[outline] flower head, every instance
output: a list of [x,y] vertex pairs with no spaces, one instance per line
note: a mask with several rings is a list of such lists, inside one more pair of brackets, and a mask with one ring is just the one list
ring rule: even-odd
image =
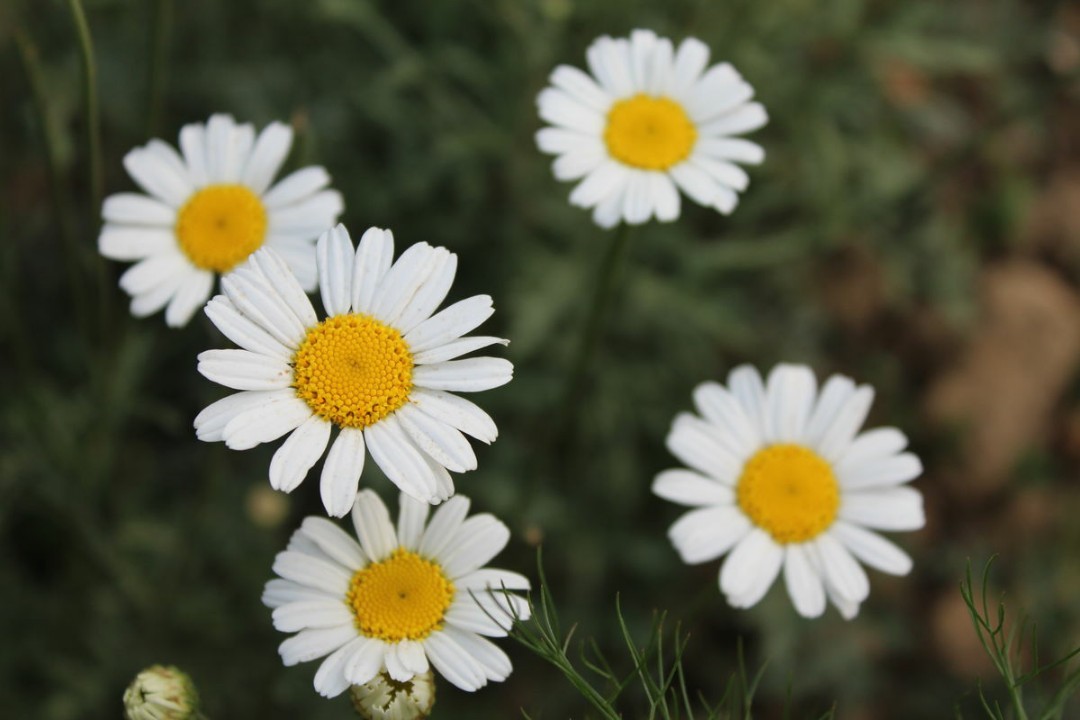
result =
[[372,682],[383,669],[392,681],[403,684],[433,668],[455,686],[471,692],[491,682],[504,680],[513,669],[505,653],[485,637],[505,637],[514,618],[528,619],[528,603],[507,591],[529,589],[529,580],[517,573],[483,567],[508,543],[508,527],[488,513],[466,518],[470,501],[459,494],[441,505],[427,523],[429,506],[402,493],[396,529],[384,504],[372,490],[361,491],[351,515],[358,542],[326,518],[308,517],[275,561],[274,572],[280,577],[267,583],[262,602],[274,609],[273,622],[278,631],[298,633],[281,644],[280,653],[286,666],[327,656],[314,677],[315,689],[330,698],[352,686]]
[[126,720],[195,720],[200,717],[198,696],[194,685],[189,676],[174,666],[153,665],[140,672],[125,691],[123,698]]
[[409,680],[399,682],[390,677],[386,671],[381,672],[368,682],[358,685],[352,685],[349,689],[350,697],[358,714],[366,720],[422,720],[430,715],[435,702],[435,687],[433,675],[430,671],[415,675]]
[[757,129],[768,121],[763,106],[750,100],[755,91],[729,63],[708,67],[709,49],[694,37],[684,40],[676,50],[671,41],[646,30],[635,30],[629,38],[600,37],[588,48],[587,59],[591,75],[571,66],[559,65],[550,76],[551,85],[538,95],[540,117],[553,125],[537,132],[537,143],[542,152],[557,155],[552,169],[559,180],[581,180],[570,196],[571,204],[592,209],[595,223],[610,228],[622,220],[633,225],[643,223],[655,216],[660,221],[674,221],[680,214],[679,188],[694,201],[726,214],[732,212],[750,179],[737,163],[758,164],[765,158],[761,146],[735,136]]
[[915,530],[924,525],[921,493],[905,484],[922,474],[918,457],[906,451],[907,438],[896,428],[880,428],[859,433],[873,400],[873,390],[842,376],[831,376],[818,394],[814,374],[805,366],[777,365],[764,383],[756,370],[746,365],[731,371],[726,388],[712,381],[696,387],[693,400],[702,417],[687,413],[677,415],[667,439],[668,449],[692,469],[667,470],[656,477],[652,491],[664,499],[695,508],[681,517],[668,533],[683,560],[694,565],[728,555],[719,574],[720,589],[733,607],[747,608],[759,602],[783,568],[785,585],[797,612],[809,618],[823,614],[828,597],[846,619],[855,616],[869,592],[869,580],[859,561],[884,572],[902,576],[912,568],[909,556],[873,530]]
[[[321,496],[329,514],[341,517],[352,508],[367,453],[398,488],[423,502],[438,503],[455,492],[450,473],[475,469],[478,462],[465,434],[490,444],[498,436],[495,424],[481,408],[454,393],[482,391],[503,385],[512,378],[512,365],[504,359],[488,357],[456,358],[476,350],[508,341],[495,337],[465,336],[494,313],[490,296],[469,297],[435,313],[451,288],[458,258],[444,248],[419,243],[410,247],[393,263],[393,234],[376,228],[367,230],[355,251],[346,229],[339,225],[318,239],[317,258],[320,292],[327,317],[320,319],[284,260],[271,250],[258,250],[249,263],[222,279],[223,293],[207,303],[206,314],[240,349],[211,350],[200,354],[198,370],[211,380],[240,391],[210,405],[194,419],[199,439],[224,442],[232,449],[244,450],[289,434],[274,456],[269,471],[271,486],[287,493],[297,487],[330,445],[321,476]],[[339,432],[331,445],[329,439],[334,428]]]
[[140,318],[165,308],[165,320],[169,326],[184,326],[212,293],[215,275],[228,273],[261,247],[274,248],[309,291],[315,288],[316,277],[313,244],[317,236],[335,223],[344,206],[339,192],[325,189],[330,179],[323,167],[305,167],[272,184],[291,147],[293,131],[284,124],[274,122],[257,134],[251,124],[236,124],[230,115],[213,115],[206,124],[188,124],[180,130],[180,152],[157,138],[125,155],[124,164],[131,177],[148,194],[120,193],[106,198],[102,211],[105,224],[99,238],[99,251],[108,259],[137,262],[121,276],[120,285],[132,298],[131,313]]

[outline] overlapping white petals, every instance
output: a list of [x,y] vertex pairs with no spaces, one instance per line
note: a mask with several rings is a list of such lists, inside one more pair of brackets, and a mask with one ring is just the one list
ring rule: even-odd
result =
[[[873,390],[841,376],[830,377],[819,390],[813,373],[805,366],[780,364],[771,371],[766,382],[753,367],[741,366],[730,373],[726,387],[712,381],[701,384],[693,392],[694,403],[702,417],[683,412],[675,418],[666,443],[673,454],[692,469],[668,469],[656,477],[652,491],[661,498],[693,508],[672,525],[668,535],[684,563],[701,563],[727,554],[720,573],[720,589],[733,607],[749,607],[762,598],[782,570],[786,589],[798,614],[817,618],[830,601],[845,618],[854,617],[870,592],[869,580],[860,562],[888,574],[903,575],[911,571],[911,558],[874,530],[916,530],[925,523],[921,492],[905,485],[923,472],[918,456],[906,451],[907,437],[894,427],[860,432],[873,400]],[[840,500],[831,524],[806,541],[780,542],[750,517],[739,503],[738,491],[746,462],[762,450],[777,444],[794,445],[810,451],[830,466]]]
[[291,149],[292,129],[280,123],[272,123],[257,134],[251,124],[237,124],[232,117],[218,113],[205,122],[183,126],[179,134],[180,152],[157,138],[127,153],[123,164],[135,183],[147,194],[119,193],[106,198],[101,212],[105,223],[98,241],[99,251],[107,258],[120,261],[141,261],[135,274],[125,274],[120,286],[132,297],[131,313],[140,317],[164,310],[167,326],[183,327],[212,294],[216,272],[196,265],[180,246],[176,229],[179,212],[197,192],[209,186],[228,184],[244,186],[259,198],[267,217],[267,233],[261,245],[281,251],[281,257],[306,290],[314,290],[314,238],[335,223],[344,206],[339,192],[325,189],[331,180],[323,167],[303,168],[270,187]]
[[[589,73],[567,65],[557,66],[549,78],[551,85],[536,97],[540,118],[551,125],[538,131],[535,139],[541,152],[554,155],[553,172],[557,179],[580,181],[569,196],[572,205],[593,209],[593,220],[602,227],[612,227],[621,221],[638,225],[653,218],[666,223],[678,218],[681,210],[678,189],[697,203],[725,214],[732,212],[750,179],[738,164],[760,164],[765,158],[760,145],[735,136],[761,128],[768,120],[763,106],[751,101],[755,91],[728,62],[708,68],[709,50],[701,41],[688,37],[676,49],[671,41],[647,30],[634,30],[629,38],[600,37],[585,51]],[[664,170],[645,169],[626,164],[611,153],[605,139],[612,105],[639,95],[667,99],[678,104],[694,127],[695,136],[687,156]]]
[[[482,567],[503,549],[510,535],[505,525],[488,514],[466,518],[470,502],[459,495],[442,506],[427,523],[428,506],[402,494],[399,526],[395,528],[387,508],[375,493],[367,490],[360,492],[352,511],[358,542],[328,519],[308,517],[273,563],[276,577],[267,583],[262,602],[273,610],[272,622],[280,632],[297,633],[282,643],[279,650],[285,666],[324,658],[314,678],[315,689],[325,697],[337,696],[351,684],[366,682],[384,669],[395,680],[406,681],[432,667],[461,690],[474,691],[493,681],[504,681],[513,669],[509,657],[485,637],[504,637],[515,620],[529,618],[529,603],[511,591],[530,590],[530,580],[516,572]],[[390,556],[398,548],[414,552],[437,566],[455,590],[442,622],[421,639],[393,641],[363,635],[346,593],[355,573]]]
[[[240,349],[206,351],[200,356],[199,371],[214,382],[242,391],[236,400],[223,400],[208,407],[195,422],[199,439],[226,442],[230,447],[247,448],[294,430],[305,435],[304,441],[289,439],[275,457],[271,472],[271,485],[286,492],[295,488],[329,447],[320,482],[321,497],[328,514],[341,518],[353,506],[367,453],[399,489],[424,503],[441,503],[455,492],[450,474],[475,470],[478,459],[466,435],[491,444],[498,432],[490,416],[473,403],[452,393],[481,391],[504,385],[513,377],[512,363],[495,357],[460,357],[476,350],[509,342],[497,337],[465,336],[494,313],[490,296],[473,296],[436,312],[450,290],[457,268],[457,255],[422,242],[410,247],[393,263],[393,234],[374,227],[365,232],[355,250],[347,230],[341,224],[321,234],[315,252],[322,304],[330,316],[365,314],[400,332],[412,358],[411,386],[406,404],[366,427],[343,427],[331,441],[331,421],[312,411],[296,392],[295,355],[311,329],[322,321],[286,261],[272,249],[259,250],[242,266],[222,279],[223,294],[207,303],[206,314]],[[271,399],[266,393],[284,391]]]

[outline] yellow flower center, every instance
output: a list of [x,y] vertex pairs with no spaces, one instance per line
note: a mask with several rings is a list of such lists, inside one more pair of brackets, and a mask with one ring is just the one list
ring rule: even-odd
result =
[[346,314],[331,317],[310,329],[294,356],[294,384],[297,396],[306,401],[317,415],[342,427],[364,428],[381,420],[405,404],[412,389],[413,360],[407,344],[398,331],[366,315]]
[[175,230],[181,249],[197,267],[224,273],[243,261],[263,244],[267,227],[267,212],[259,197],[243,185],[219,184],[205,187],[194,194],[178,212]]
[[346,598],[355,616],[356,626],[363,635],[391,642],[423,639],[440,628],[454,595],[454,587],[438,565],[404,548],[398,548],[386,560],[368,565],[353,575]]
[[812,539],[830,527],[836,517],[840,501],[839,487],[830,465],[813,451],[795,444],[777,444],[762,449],[747,461],[737,484],[737,500],[740,507],[755,524],[765,530],[780,544],[799,543]]
[[697,130],[680,104],[667,98],[639,94],[615,103],[608,113],[604,139],[612,157],[630,166],[651,170],[665,170],[686,159],[690,154],[696,141]]

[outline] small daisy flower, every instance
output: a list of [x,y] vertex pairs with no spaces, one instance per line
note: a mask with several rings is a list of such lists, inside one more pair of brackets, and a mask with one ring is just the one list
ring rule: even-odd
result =
[[316,280],[313,244],[319,234],[334,225],[344,206],[339,192],[325,189],[331,179],[323,167],[305,167],[271,184],[289,152],[294,134],[289,126],[273,122],[257,135],[251,124],[236,124],[231,116],[217,114],[205,124],[186,124],[179,133],[180,152],[157,138],[125,155],[124,165],[131,177],[148,194],[120,193],[106,198],[103,207],[104,226],[98,241],[100,254],[110,259],[136,262],[120,277],[120,287],[132,297],[131,313],[142,318],[165,308],[166,323],[174,328],[185,325],[212,293],[215,275],[228,273],[261,247],[275,248],[307,291],[315,290]]
[[761,164],[765,153],[759,145],[735,136],[760,128],[768,121],[761,104],[750,101],[755,91],[728,62],[708,67],[709,50],[699,39],[687,38],[675,50],[671,41],[646,30],[635,30],[629,38],[600,37],[586,51],[591,75],[565,64],[556,68],[550,77],[551,85],[538,95],[539,116],[554,126],[539,130],[537,140],[540,151],[557,156],[552,168],[558,180],[582,180],[570,194],[570,204],[593,209],[594,222],[608,229],[621,221],[639,225],[654,216],[661,221],[673,221],[680,216],[680,198],[677,187],[695,202],[731,214],[750,178],[737,163]]
[[380,497],[368,489],[361,492],[351,514],[359,544],[331,520],[308,516],[272,567],[279,577],[268,582],[262,602],[273,610],[273,623],[279,631],[297,634],[281,643],[280,654],[286,666],[325,657],[313,680],[316,691],[329,698],[341,694],[351,685],[367,684],[383,670],[396,682],[405,682],[433,668],[459,689],[473,692],[491,681],[503,681],[513,669],[507,654],[485,637],[505,637],[514,618],[528,619],[529,607],[524,599],[505,591],[530,589],[528,578],[513,572],[483,567],[505,547],[510,535],[506,526],[488,513],[466,518],[470,501],[459,494],[440,506],[428,523],[429,506],[401,494],[397,529]]
[[399,489],[424,502],[439,503],[455,492],[450,473],[474,470],[478,462],[465,434],[490,444],[498,431],[489,414],[455,393],[488,390],[509,382],[513,368],[508,360],[490,357],[456,358],[484,347],[509,342],[495,337],[465,336],[495,312],[489,295],[472,296],[433,314],[446,297],[456,273],[457,255],[422,242],[409,247],[394,264],[393,234],[376,228],[368,229],[355,251],[347,231],[340,225],[319,237],[316,254],[321,300],[328,316],[321,320],[282,256],[267,248],[255,252],[251,261],[221,279],[223,293],[207,303],[206,312],[215,325],[242,349],[210,350],[199,355],[198,371],[210,380],[240,391],[208,406],[193,421],[200,440],[225,442],[231,449],[244,450],[291,433],[270,461],[269,478],[273,488],[291,493],[328,448],[333,427],[339,431],[328,452],[321,474],[321,497],[329,514],[340,517],[350,512],[367,453]]
[[796,610],[805,617],[821,616],[829,599],[846,619],[853,618],[870,591],[867,575],[858,561],[889,574],[906,575],[913,565],[907,554],[873,531],[917,530],[925,524],[921,493],[905,484],[922,474],[921,462],[905,449],[908,439],[896,428],[879,428],[859,433],[873,400],[873,389],[842,376],[831,376],[818,394],[815,376],[808,367],[782,364],[774,367],[765,384],[756,370],[746,365],[731,371],[726,388],[712,381],[699,385],[692,396],[701,417],[686,412],[677,416],[666,441],[670,451],[691,468],[662,471],[654,481],[653,492],[665,499],[694,508],[670,527],[669,536],[684,562],[695,565],[728,554],[719,575],[720,588],[733,608],[747,608],[759,602],[782,569],[787,590]]

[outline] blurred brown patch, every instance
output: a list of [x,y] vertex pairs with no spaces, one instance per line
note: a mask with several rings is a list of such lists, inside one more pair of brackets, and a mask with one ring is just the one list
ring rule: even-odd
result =
[[957,677],[967,680],[975,676],[989,678],[996,675],[996,671],[990,659],[983,649],[974,628],[970,614],[959,592],[955,589],[949,589],[937,598],[932,607],[930,623],[934,648],[942,663],[946,667]]
[[846,328],[857,332],[865,330],[880,313],[885,305],[884,273],[880,262],[865,244],[861,244],[842,249],[830,260],[820,281],[822,301],[832,316]]
[[970,342],[957,361],[932,383],[924,404],[931,419],[941,425],[959,425],[963,431],[961,452],[964,472],[955,476],[965,492],[991,493],[1001,487],[1021,453],[1040,442],[1048,433],[1050,416],[1080,359],[1080,301],[1074,291],[1052,272],[1034,263],[1015,261],[986,268],[980,280],[981,319]]
[[897,108],[908,109],[925,104],[930,93],[930,82],[922,71],[903,60],[896,58],[889,58],[884,63],[880,72],[880,81],[885,95]]
[[1032,207],[1024,233],[1025,245],[1036,251],[1046,253],[1074,269],[1080,269],[1080,169],[1075,167],[1058,172],[1050,181],[1046,189],[1037,199]]
[[245,498],[245,507],[249,518],[255,526],[270,529],[276,528],[283,522],[289,512],[289,501],[288,496],[269,487],[266,483],[261,482],[250,487]]

